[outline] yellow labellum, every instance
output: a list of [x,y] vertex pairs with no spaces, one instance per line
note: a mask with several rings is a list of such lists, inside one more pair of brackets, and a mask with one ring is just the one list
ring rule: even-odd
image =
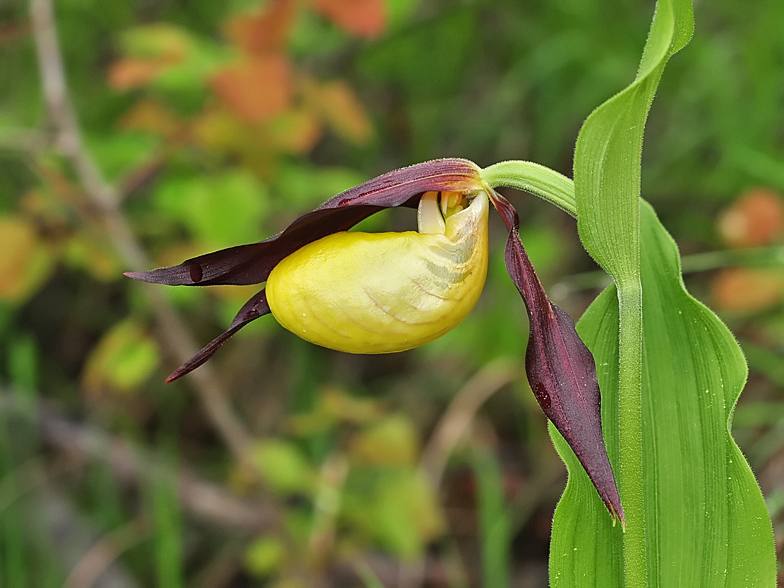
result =
[[478,300],[486,278],[488,259],[488,198],[485,192],[478,193],[467,207],[461,209],[462,194],[450,193],[439,194],[432,192],[424,194],[419,206],[418,223],[419,232],[383,233],[341,232],[323,238],[301,248],[281,261],[270,274],[266,286],[267,298],[272,314],[288,330],[313,343],[339,351],[368,354],[389,353],[410,349],[434,340],[452,329],[468,315]]

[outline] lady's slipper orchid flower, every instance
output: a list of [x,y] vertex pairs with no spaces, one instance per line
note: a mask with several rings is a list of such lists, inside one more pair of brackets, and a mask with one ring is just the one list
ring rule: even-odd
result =
[[[242,307],[228,329],[168,377],[169,383],[201,365],[230,337],[248,323],[270,312],[286,329],[318,345],[352,353],[386,353],[407,350],[433,340],[448,332],[467,316],[479,298],[487,272],[489,202],[498,210],[509,232],[505,255],[506,268],[526,304],[531,329],[526,356],[527,379],[541,408],[572,447],[611,514],[625,521],[616,485],[603,441],[600,418],[600,398],[593,356],[576,333],[572,319],[548,299],[518,236],[519,218],[513,206],[483,181],[480,168],[467,159],[441,159],[395,170],[335,196],[310,213],[301,216],[278,235],[254,244],[237,246],[190,259],[177,266],[125,275],[142,281],[172,285],[243,285],[267,282],[265,287]],[[381,209],[401,206],[418,209],[418,232],[372,234],[346,231]]]

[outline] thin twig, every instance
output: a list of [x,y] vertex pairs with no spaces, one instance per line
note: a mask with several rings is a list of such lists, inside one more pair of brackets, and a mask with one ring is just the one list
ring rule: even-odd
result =
[[[279,526],[279,509],[270,503],[249,501],[236,496],[221,486],[202,478],[186,468],[174,469],[148,452],[111,435],[92,425],[75,423],[42,406],[30,406],[26,403],[20,403],[12,394],[0,393],[0,413],[15,415],[37,425],[43,442],[71,458],[83,462],[104,462],[119,480],[127,484],[150,483],[155,480],[168,479],[178,487],[182,507],[193,516],[212,525],[256,532],[269,531]],[[18,497],[4,497],[3,505]]]
[[327,457],[321,468],[317,493],[315,497],[313,520],[309,540],[309,548],[313,561],[317,563],[331,553],[335,540],[337,521],[341,508],[343,490],[349,470],[349,462],[345,455],[339,452],[334,452]]
[[520,375],[520,370],[504,360],[498,360],[487,365],[468,381],[455,396],[443,414],[423,451],[420,463],[420,468],[428,478],[435,491],[439,488],[447,460],[459,442],[468,431],[475,414],[491,395]]
[[92,588],[139,588],[139,583],[116,557],[125,545],[121,545],[114,549],[93,551],[96,541],[101,542],[101,533],[79,513],[72,503],[55,488],[45,488],[29,498],[26,507],[26,529],[29,541],[34,541],[40,548],[48,548],[48,557],[55,556],[60,568],[72,570],[83,562],[86,554],[94,552],[78,573],[86,581],[92,581]]
[[[69,97],[51,0],[30,0],[31,19],[37,52],[44,97],[55,136],[56,144],[71,164],[87,196],[99,212],[104,228],[121,258],[128,268],[135,271],[147,269],[152,265],[136,239],[119,207],[119,197],[116,189],[105,180],[95,161],[85,148],[78,122]],[[193,373],[190,379],[196,390],[205,411],[219,434],[238,460],[245,462],[247,448],[251,438],[244,425],[234,413],[210,366],[204,366],[198,371]],[[195,354],[198,348],[183,321],[157,289],[145,287],[145,292],[161,329],[161,333],[166,345],[181,363]]]
[[[422,453],[419,467],[420,471],[429,481],[434,492],[438,493],[448,458],[468,432],[477,412],[490,396],[520,375],[519,369],[503,359],[488,364],[468,381],[455,396],[443,414]],[[423,585],[428,573],[427,565],[428,561],[426,556],[417,561],[402,565],[399,569],[397,585],[403,588],[418,588]]]
[[145,520],[140,518],[132,520],[113,530],[102,537],[88,549],[69,574],[64,583],[64,588],[92,588],[103,573],[123,553],[146,538],[150,531]]

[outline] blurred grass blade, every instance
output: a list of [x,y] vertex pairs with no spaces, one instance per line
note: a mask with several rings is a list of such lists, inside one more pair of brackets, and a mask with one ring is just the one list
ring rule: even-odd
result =
[[[10,588],[23,588],[28,585],[28,579],[26,571],[26,560],[28,556],[25,549],[23,515],[22,508],[18,503],[12,504],[0,511],[0,586],[6,586]],[[0,496],[13,496],[17,495],[18,478],[16,474],[17,469],[13,447],[9,433],[9,422],[5,415],[0,414]]]
[[[711,311],[689,295],[681,281],[678,253],[674,242],[645,202],[641,210],[641,258],[644,328],[645,333],[642,378],[645,522],[648,584],[654,586],[754,587],[775,585],[775,553],[771,527],[762,494],[746,461],[729,433],[731,415],[748,373],[741,350],[730,332]],[[562,438],[551,428],[556,446],[571,472],[566,490],[556,511],[551,547],[550,570],[552,586],[610,587],[623,585],[623,546],[621,529],[613,526],[582,468]],[[601,294],[581,319],[577,329],[596,357],[603,398],[604,433],[611,459],[616,461],[619,451],[618,304],[614,285]]]
[[474,452],[472,464],[476,479],[478,495],[478,517],[480,525],[479,535],[481,548],[482,586],[497,588],[510,587],[510,558],[511,540],[510,519],[505,503],[502,473],[497,458],[489,450],[482,448]]
[[[183,528],[179,498],[179,489],[177,481],[167,477],[161,477],[152,482],[149,489],[150,495],[150,507],[155,530],[153,544],[156,567],[158,586],[169,588],[183,588]],[[176,451],[172,442],[170,448],[166,450],[171,461],[176,461]]]

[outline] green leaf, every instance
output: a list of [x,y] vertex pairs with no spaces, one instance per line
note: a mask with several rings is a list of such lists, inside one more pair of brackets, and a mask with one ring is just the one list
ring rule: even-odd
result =
[[351,454],[354,459],[365,465],[386,465],[406,467],[414,467],[419,452],[417,432],[411,420],[401,414],[392,414],[369,427],[357,435],[351,445]]
[[284,161],[278,166],[273,192],[280,194],[286,207],[292,209],[303,209],[314,208],[323,201],[341,192],[364,182],[368,179],[359,173],[348,168],[334,167],[315,167],[298,163]]
[[[646,203],[641,208],[641,267],[644,345],[642,367],[642,389],[644,492],[644,512],[648,586],[714,586],[733,587],[775,586],[775,557],[772,530],[761,492],[749,467],[729,432],[732,413],[748,373],[742,353],[732,334],[711,311],[688,294],[682,282],[677,247]],[[570,471],[568,485],[556,511],[551,545],[550,570],[552,586],[606,587],[623,586],[623,530],[613,525],[584,471],[565,442],[551,426],[555,445]],[[578,325],[578,331],[595,355],[602,394],[604,434],[611,460],[617,464],[620,448],[619,385],[619,314],[616,287],[605,290],[590,307]]]
[[579,235],[585,248],[617,283],[620,313],[619,352],[619,389],[620,450],[614,468],[619,483],[626,523],[623,539],[623,574],[625,586],[644,588],[647,574],[646,547],[648,543],[644,518],[644,471],[641,402],[641,378],[643,343],[642,295],[640,277],[640,177],[643,133],[649,109],[668,58],[689,42],[693,29],[693,12],[690,0],[658,0],[636,79],[629,86],[602,104],[588,117],[577,139],[574,163],[574,181]]
[[246,569],[254,575],[262,577],[271,575],[280,569],[286,559],[286,548],[280,539],[272,536],[261,536],[252,542],[248,547],[245,553],[244,560]]
[[578,137],[575,152],[574,177],[577,206],[578,229],[584,246],[597,262],[620,283],[636,282],[639,268],[639,218],[640,166],[644,128],[648,112],[664,68],[670,56],[680,50],[690,39],[694,27],[691,0],[659,0],[637,76],[629,86],[601,105],[588,117]]
[[86,363],[82,379],[84,390],[94,393],[98,393],[105,388],[124,393],[134,392],[149,378],[160,362],[160,350],[155,340],[138,324],[131,318],[117,324],[103,336],[91,353]]
[[731,414],[748,372],[736,340],[712,312],[688,295],[682,283],[677,248],[650,208],[639,200],[642,141],[645,121],[667,59],[689,42],[694,22],[689,0],[659,0],[638,74],[632,84],[591,113],[578,138],[575,156],[575,192],[578,227],[586,250],[612,275],[616,283],[595,301],[578,327],[596,359],[602,397],[604,438],[619,478],[627,529],[613,528],[583,471],[564,441],[551,426],[551,433],[571,475],[554,520],[550,564],[551,583],[555,586],[772,586],[775,582],[775,562],[771,526],[758,485],[729,432]]
[[87,138],[90,150],[107,179],[114,181],[120,179],[122,175],[139,168],[150,158],[150,154],[156,149],[158,141],[154,138],[137,133],[109,133],[111,134],[93,135]]
[[229,170],[210,177],[174,177],[161,182],[155,193],[156,204],[160,210],[187,225],[194,235],[210,246],[225,247],[232,244],[258,241],[263,234],[262,224],[269,208],[268,188],[245,170]]
[[312,491],[316,477],[315,472],[300,449],[294,444],[284,440],[274,439],[258,440],[252,449],[252,458],[266,481],[272,489],[281,494],[285,494],[302,492],[307,494]]
[[365,469],[355,472],[355,477],[344,494],[342,515],[352,526],[370,536],[382,546],[404,559],[410,560],[421,556],[427,545],[443,532],[445,524],[435,496],[427,481],[417,470],[409,468],[388,468],[372,470]]

